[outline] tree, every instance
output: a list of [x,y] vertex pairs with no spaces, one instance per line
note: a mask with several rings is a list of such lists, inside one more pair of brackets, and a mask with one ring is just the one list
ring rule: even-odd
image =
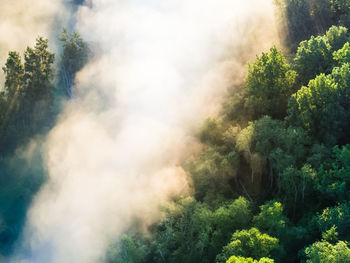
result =
[[12,51],[8,53],[10,54],[9,55],[5,65],[3,69],[5,76],[5,86],[6,94],[9,99],[11,99],[23,85],[23,82],[24,68],[22,64],[20,54],[17,52]]
[[153,244],[154,244],[154,262],[182,262],[186,263],[195,262],[211,262],[211,261],[215,255],[211,256],[208,254],[209,250],[211,234],[213,230],[212,217],[212,211],[205,205],[200,203],[189,197],[180,200],[168,208],[165,220],[158,225]]
[[214,231],[212,234],[211,246],[212,246],[214,251],[219,251],[229,240],[235,230],[240,229],[247,227],[250,222],[252,217],[251,212],[250,206],[250,202],[243,197],[239,197],[232,202],[226,205],[219,207],[213,214],[213,219]]
[[320,192],[323,195],[328,199],[334,201],[332,202],[346,201],[350,200],[350,196],[349,192],[350,188],[350,145],[346,145],[342,147],[336,146],[333,147],[333,157],[331,163],[331,167],[328,167],[323,164],[320,167],[317,178],[317,183],[316,187]]
[[312,197],[312,193],[314,193],[314,184],[316,180],[317,174],[313,168],[310,165],[306,164],[300,169],[297,169],[293,167],[289,167],[284,170],[281,176],[280,183],[280,191],[279,195],[287,206],[290,215],[294,218],[297,212],[302,213],[303,209],[305,209],[305,204],[308,197]]
[[341,27],[332,26],[326,33],[325,35],[316,37],[312,36],[309,40],[302,41],[299,45],[296,55],[294,59],[294,65],[299,77],[299,79],[302,84],[307,84],[310,80],[314,78],[321,73],[330,74],[335,63],[332,56],[333,52],[339,49],[349,40],[349,36],[346,28],[339,26]]
[[63,31],[60,37],[60,41],[62,42],[63,48],[59,69],[60,83],[63,85],[67,95],[70,99],[72,96],[72,89],[74,82],[75,74],[83,68],[87,64],[90,53],[90,50],[88,45],[81,37],[77,32],[73,32],[70,36],[65,28]]
[[261,231],[268,233],[269,235],[273,235],[280,238],[284,235],[287,228],[289,221],[287,217],[283,215],[283,207],[281,203],[272,200],[265,203],[264,205],[260,206],[260,213],[256,216],[254,216],[253,221],[254,226],[258,228]]
[[321,73],[330,73],[331,58],[331,47],[328,41],[325,37],[321,36],[316,37],[312,36],[309,40],[302,41],[299,46],[294,60],[295,68],[298,73],[299,79],[301,83],[306,84],[312,79],[316,76]]
[[307,258],[307,263],[341,263],[350,262],[350,249],[345,241],[340,241],[334,245],[331,244],[326,241],[319,241],[314,243],[310,246],[305,249],[305,253]]
[[21,98],[21,91],[23,94],[23,82],[24,70],[19,53],[11,51],[13,52],[9,52],[9,56],[3,69],[5,76],[5,91],[1,93],[0,104],[1,113],[0,122],[0,139],[7,128],[10,121],[13,115],[18,109],[20,102]]
[[275,260],[264,257],[259,260],[255,260],[251,258],[247,258],[241,257],[232,256],[225,262],[228,263],[274,263],[274,261]]
[[[273,120],[270,116],[265,116],[249,124],[249,126],[242,130],[237,137],[237,148],[244,153],[244,156],[251,165],[252,175],[252,179],[257,172],[262,170],[262,164],[267,163],[269,167],[270,182],[272,186],[275,174],[279,178],[283,170],[289,166],[301,164],[306,152],[305,146],[308,144],[308,137],[304,130],[300,128],[290,127],[286,128],[283,122],[278,120]],[[257,163],[261,165],[256,165]]]
[[54,62],[55,57],[54,54],[48,51],[48,40],[41,37],[36,39],[36,44],[34,48],[27,47],[27,48],[24,54],[24,81],[26,86],[26,90],[25,92],[27,97],[37,100],[50,96],[53,88],[52,80],[53,78],[53,69],[52,65]]
[[41,132],[52,124],[53,117],[51,108],[53,96],[52,93],[54,87],[52,82],[54,69],[53,70],[54,55],[48,49],[48,40],[38,37],[34,48],[27,47],[24,53],[24,66],[21,62],[19,54],[15,52],[10,52],[9,57],[4,68],[5,78],[6,102],[6,117],[2,124],[2,137],[0,143],[0,149],[5,149],[9,152],[15,149],[17,145],[24,143],[33,135]]
[[276,47],[272,47],[269,54],[267,53],[262,53],[261,57],[257,57],[256,61],[252,64],[248,64],[248,73],[246,81],[246,98],[245,105],[251,110],[254,120],[264,115],[269,115],[275,118],[283,118],[285,114],[287,98],[295,91],[295,84],[296,72],[291,69],[290,65],[286,63],[285,59],[281,52]]
[[223,140],[223,130],[222,123],[217,119],[213,118],[209,118],[204,121],[204,122],[201,128],[199,136],[200,141],[207,144],[220,146],[224,143]]
[[333,55],[334,60],[337,61],[339,66],[340,66],[345,63],[350,63],[350,45],[348,41],[347,43],[345,43],[343,47],[337,51],[334,52]]
[[216,147],[208,147],[201,152],[197,158],[193,159],[188,163],[186,168],[192,176],[196,200],[205,201],[209,203],[212,203],[219,200],[224,196],[228,196],[232,195],[232,190],[228,181],[236,176],[236,168],[234,166],[239,155],[236,155],[234,150],[228,154],[224,154]]
[[332,53],[333,52],[338,50],[342,48],[344,44],[348,42],[350,39],[350,35],[348,34],[348,30],[346,27],[340,26],[331,26],[327,31],[325,35],[331,48]]
[[320,214],[316,215],[315,219],[316,225],[320,233],[325,232],[335,226],[338,231],[340,239],[349,240],[350,236],[350,233],[347,231],[349,227],[350,211],[350,202],[345,202],[347,203],[340,204],[336,206],[330,207],[325,208]]
[[344,131],[342,126],[346,118],[344,107],[339,103],[341,100],[341,94],[339,86],[332,76],[322,74],[310,81],[308,87],[302,87],[297,93],[293,94],[288,103],[288,115],[287,120],[290,124],[304,128],[307,131],[320,142],[328,144],[335,144]]
[[107,252],[106,261],[108,263],[140,263],[145,261],[143,261],[147,254],[147,247],[142,243],[142,239],[139,237],[135,237],[124,234],[121,238],[119,242],[114,246],[110,246]]
[[247,230],[236,231],[232,236],[230,243],[223,247],[222,251],[216,258],[217,262],[225,262],[232,256],[251,257],[255,259],[259,259],[263,257],[270,257],[272,253],[277,251],[279,248],[279,243],[278,239],[262,233],[256,228],[252,228]]

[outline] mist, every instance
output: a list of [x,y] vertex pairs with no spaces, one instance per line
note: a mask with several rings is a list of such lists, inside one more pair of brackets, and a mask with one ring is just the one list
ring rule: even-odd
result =
[[[65,103],[63,111],[56,125],[47,136],[42,153],[49,178],[35,198],[27,216],[27,222],[17,250],[10,262],[103,262],[106,249],[109,243],[117,238],[137,221],[141,224],[143,230],[161,218],[161,207],[173,197],[191,194],[191,183],[180,163],[192,152],[193,132],[204,118],[219,111],[220,102],[230,87],[243,81],[247,60],[254,58],[256,54],[278,43],[277,28],[272,1],[192,0],[153,0],[149,1],[93,0],[77,9],[75,28],[85,40],[96,46],[94,58],[76,76],[73,99]],[[38,32],[50,34],[50,23],[39,21]],[[56,3],[47,19],[61,13],[65,5]],[[17,21],[11,27],[25,30],[26,21]],[[34,12],[28,19],[33,22],[38,20]]]

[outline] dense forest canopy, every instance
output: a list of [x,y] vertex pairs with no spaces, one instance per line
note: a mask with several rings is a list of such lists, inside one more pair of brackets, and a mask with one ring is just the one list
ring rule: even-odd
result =
[[[245,81],[239,87],[235,86],[223,103],[221,113],[205,120],[196,136],[202,149],[182,164],[193,184],[193,196],[178,197],[162,208],[163,219],[149,227],[147,236],[131,227],[118,241],[111,242],[106,255],[106,261],[113,263],[179,262],[188,263],[194,262],[241,263],[304,262],[341,263],[350,262],[350,110],[350,0],[276,0],[275,5],[282,26],[281,35],[285,47],[272,46],[270,50],[257,55],[255,60],[248,63]],[[6,257],[13,253],[15,243],[23,228],[27,210],[33,198],[46,179],[46,172],[40,152],[35,152],[30,158],[16,153],[17,149],[28,144],[33,137],[45,135],[53,126],[60,111],[60,102],[74,98],[75,75],[87,64],[91,53],[89,45],[78,33],[63,31],[60,37],[61,49],[58,56],[50,52],[48,40],[39,36],[34,47],[28,47],[22,55],[16,51],[10,51],[3,70],[5,81],[0,97],[0,254]]]

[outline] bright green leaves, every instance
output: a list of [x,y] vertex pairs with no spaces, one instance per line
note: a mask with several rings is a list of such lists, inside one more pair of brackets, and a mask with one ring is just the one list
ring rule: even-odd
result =
[[274,263],[274,261],[275,260],[264,257],[259,260],[255,260],[251,258],[247,258],[241,257],[232,256],[225,262],[228,263]]
[[334,52],[333,55],[334,60],[338,62],[338,64],[342,65],[342,64],[346,63],[350,63],[350,45],[348,41],[347,43],[345,43],[343,47],[337,51]]
[[347,202],[336,206],[330,207],[325,208],[322,212],[315,217],[316,221],[316,225],[319,230],[320,233],[325,232],[335,226],[339,234],[339,238],[349,240],[350,236],[350,234],[348,230],[349,225],[350,211],[350,203],[348,202]]
[[275,235],[279,237],[283,235],[287,227],[288,222],[288,218],[283,214],[283,207],[281,202],[270,201],[260,207],[260,211],[261,210],[259,214],[253,218],[253,222],[254,226],[260,230],[265,232],[271,235]]
[[331,48],[331,51],[335,51],[343,47],[343,45],[349,41],[350,39],[350,37],[348,33],[348,29],[345,27],[341,26],[337,27],[338,26],[333,26],[329,28],[325,35],[326,38]]
[[213,215],[213,219],[215,231],[213,232],[212,239],[212,246],[217,248],[219,251],[223,245],[228,242],[233,232],[237,229],[242,229],[248,226],[250,222],[252,217],[250,208],[250,204],[244,197],[240,197],[227,205],[223,205],[216,210]]
[[343,263],[350,262],[350,249],[347,243],[343,241],[340,241],[334,245],[331,244],[326,241],[314,242],[311,246],[310,246],[305,249],[305,253],[307,257],[307,263]]
[[332,56],[333,52],[343,47],[344,44],[349,41],[349,35],[346,28],[342,27],[338,27],[332,26],[326,33],[324,36],[319,36],[315,37],[313,36],[308,40],[302,41],[299,46],[296,55],[294,59],[295,68],[298,73],[301,84],[307,84],[309,80],[313,79],[318,75],[322,73],[330,73],[335,63]]
[[[302,127],[315,137],[319,141],[328,144],[335,144],[344,134],[344,128],[346,124],[347,117],[350,112],[346,112],[346,105],[340,102],[344,101],[344,96],[349,98],[349,88],[342,85],[340,85],[347,81],[338,73],[340,69],[336,68],[333,72],[333,75],[327,75],[322,74],[310,81],[308,87],[302,87],[298,92],[294,94],[289,101],[288,108],[288,114],[287,119],[290,124]],[[347,64],[344,64],[341,70],[341,74],[348,75],[349,68]]]
[[225,262],[232,256],[251,257],[255,259],[259,259],[263,257],[270,257],[271,254],[279,249],[279,243],[278,239],[270,236],[266,234],[262,233],[256,228],[252,228],[247,230],[236,231],[232,236],[231,241],[223,248],[222,253],[217,256],[217,262]]
[[276,47],[270,48],[270,53],[263,53],[253,64],[249,64],[248,73],[246,81],[246,99],[245,103],[247,108],[249,108],[252,113],[253,119],[256,119],[264,115],[269,115],[275,118],[284,118],[286,102],[288,98],[295,90],[295,84],[296,72],[292,70],[286,62],[284,57],[280,51],[278,51]]
[[299,76],[299,78],[302,83],[306,83],[317,75],[323,72],[329,72],[329,68],[331,63],[331,47],[328,42],[325,38],[320,36],[316,37],[312,36],[310,40],[306,40],[301,42],[298,48],[296,56],[294,60],[295,66]]
[[322,239],[332,244],[335,244],[338,240],[338,235],[339,235],[337,231],[337,228],[333,225],[330,229],[322,233]]

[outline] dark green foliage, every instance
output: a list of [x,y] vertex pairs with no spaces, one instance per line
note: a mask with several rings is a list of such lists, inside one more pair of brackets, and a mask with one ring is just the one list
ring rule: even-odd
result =
[[339,234],[339,239],[344,240],[350,240],[350,234],[348,230],[350,225],[350,203],[347,202],[340,205],[335,206],[326,208],[314,218],[317,228],[320,233],[325,232],[332,228],[332,227],[336,227],[337,231]]
[[313,34],[315,34],[316,30],[308,1],[304,0],[274,0],[279,10],[279,14],[281,19],[282,28],[284,31],[283,37],[284,37],[287,44],[294,48],[301,41],[309,38]]
[[25,95],[28,99],[32,99],[39,100],[43,98],[46,98],[52,94],[50,94],[53,88],[52,80],[53,78],[53,70],[52,65],[54,62],[55,55],[48,51],[48,40],[43,38],[39,37],[34,48],[27,48],[24,54],[24,71],[23,82],[25,86]]
[[133,236],[123,235],[118,243],[114,246],[110,246],[107,252],[106,261],[108,263],[141,263],[147,255],[147,245],[142,243],[142,238],[137,236]]
[[232,196],[232,189],[230,188],[229,181],[235,177],[236,171],[235,163],[237,162],[238,155],[233,148],[227,155],[222,153],[215,147],[209,147],[201,153],[198,159],[194,159],[187,165],[187,169],[192,175],[193,182],[195,189],[195,195],[196,199],[210,203],[221,198]]
[[[249,124],[249,126],[241,131],[237,138],[237,146],[244,154],[248,162],[251,164],[252,180],[257,169],[263,169],[262,164],[267,164],[269,173],[270,183],[271,185],[275,179],[280,180],[281,171],[290,166],[297,166],[301,164],[306,152],[306,146],[308,143],[308,137],[303,129],[291,127],[286,128],[281,120],[273,120],[270,116],[265,116],[258,120]],[[256,165],[258,161],[260,165]],[[257,153],[258,157],[254,154]]]
[[74,84],[74,79],[77,72],[82,69],[84,65],[88,62],[90,51],[88,45],[81,37],[77,32],[73,32],[70,36],[65,28],[64,29],[60,37],[60,41],[62,42],[63,49],[60,63],[59,68],[59,77],[60,85],[63,86],[67,96],[70,98],[72,97],[72,88]]
[[329,165],[321,165],[321,166],[318,172],[317,181],[316,187],[324,197],[334,202],[350,200],[350,146],[346,145],[341,148],[340,149],[338,145],[333,148],[333,156],[332,160]]
[[55,98],[54,89],[55,68],[53,67],[55,55],[49,51],[48,40],[39,36],[34,47],[29,47],[25,50],[23,63],[19,53],[13,51],[9,52],[8,57],[3,69],[5,80],[3,89],[0,93],[0,262],[3,256],[12,253],[13,245],[21,231],[24,223],[27,210],[33,197],[45,179],[45,169],[42,159],[42,142],[45,135],[54,124],[57,113],[53,112],[52,105]]
[[350,27],[350,5],[348,0],[315,0],[311,1],[305,0],[275,0],[275,3],[278,8],[281,21],[283,24],[283,36],[287,45],[293,50],[294,50],[301,41],[308,39],[313,35],[323,34],[331,25]]
[[54,55],[48,51],[48,40],[39,37],[34,48],[28,47],[24,54],[24,64],[22,64],[19,54],[15,52],[10,52],[7,61],[3,70],[5,74],[5,108],[6,116],[0,126],[0,150],[4,155],[4,148],[8,152],[15,149],[19,145],[25,143],[34,135],[48,129],[52,122],[52,114],[51,107],[53,99],[52,95],[53,87],[53,70]]
[[212,211],[205,205],[197,202],[191,198],[187,198],[181,200],[168,210],[167,217],[158,227],[158,230],[154,238],[154,262],[161,262],[210,262],[210,257],[209,253],[210,245],[210,237],[213,230]]

